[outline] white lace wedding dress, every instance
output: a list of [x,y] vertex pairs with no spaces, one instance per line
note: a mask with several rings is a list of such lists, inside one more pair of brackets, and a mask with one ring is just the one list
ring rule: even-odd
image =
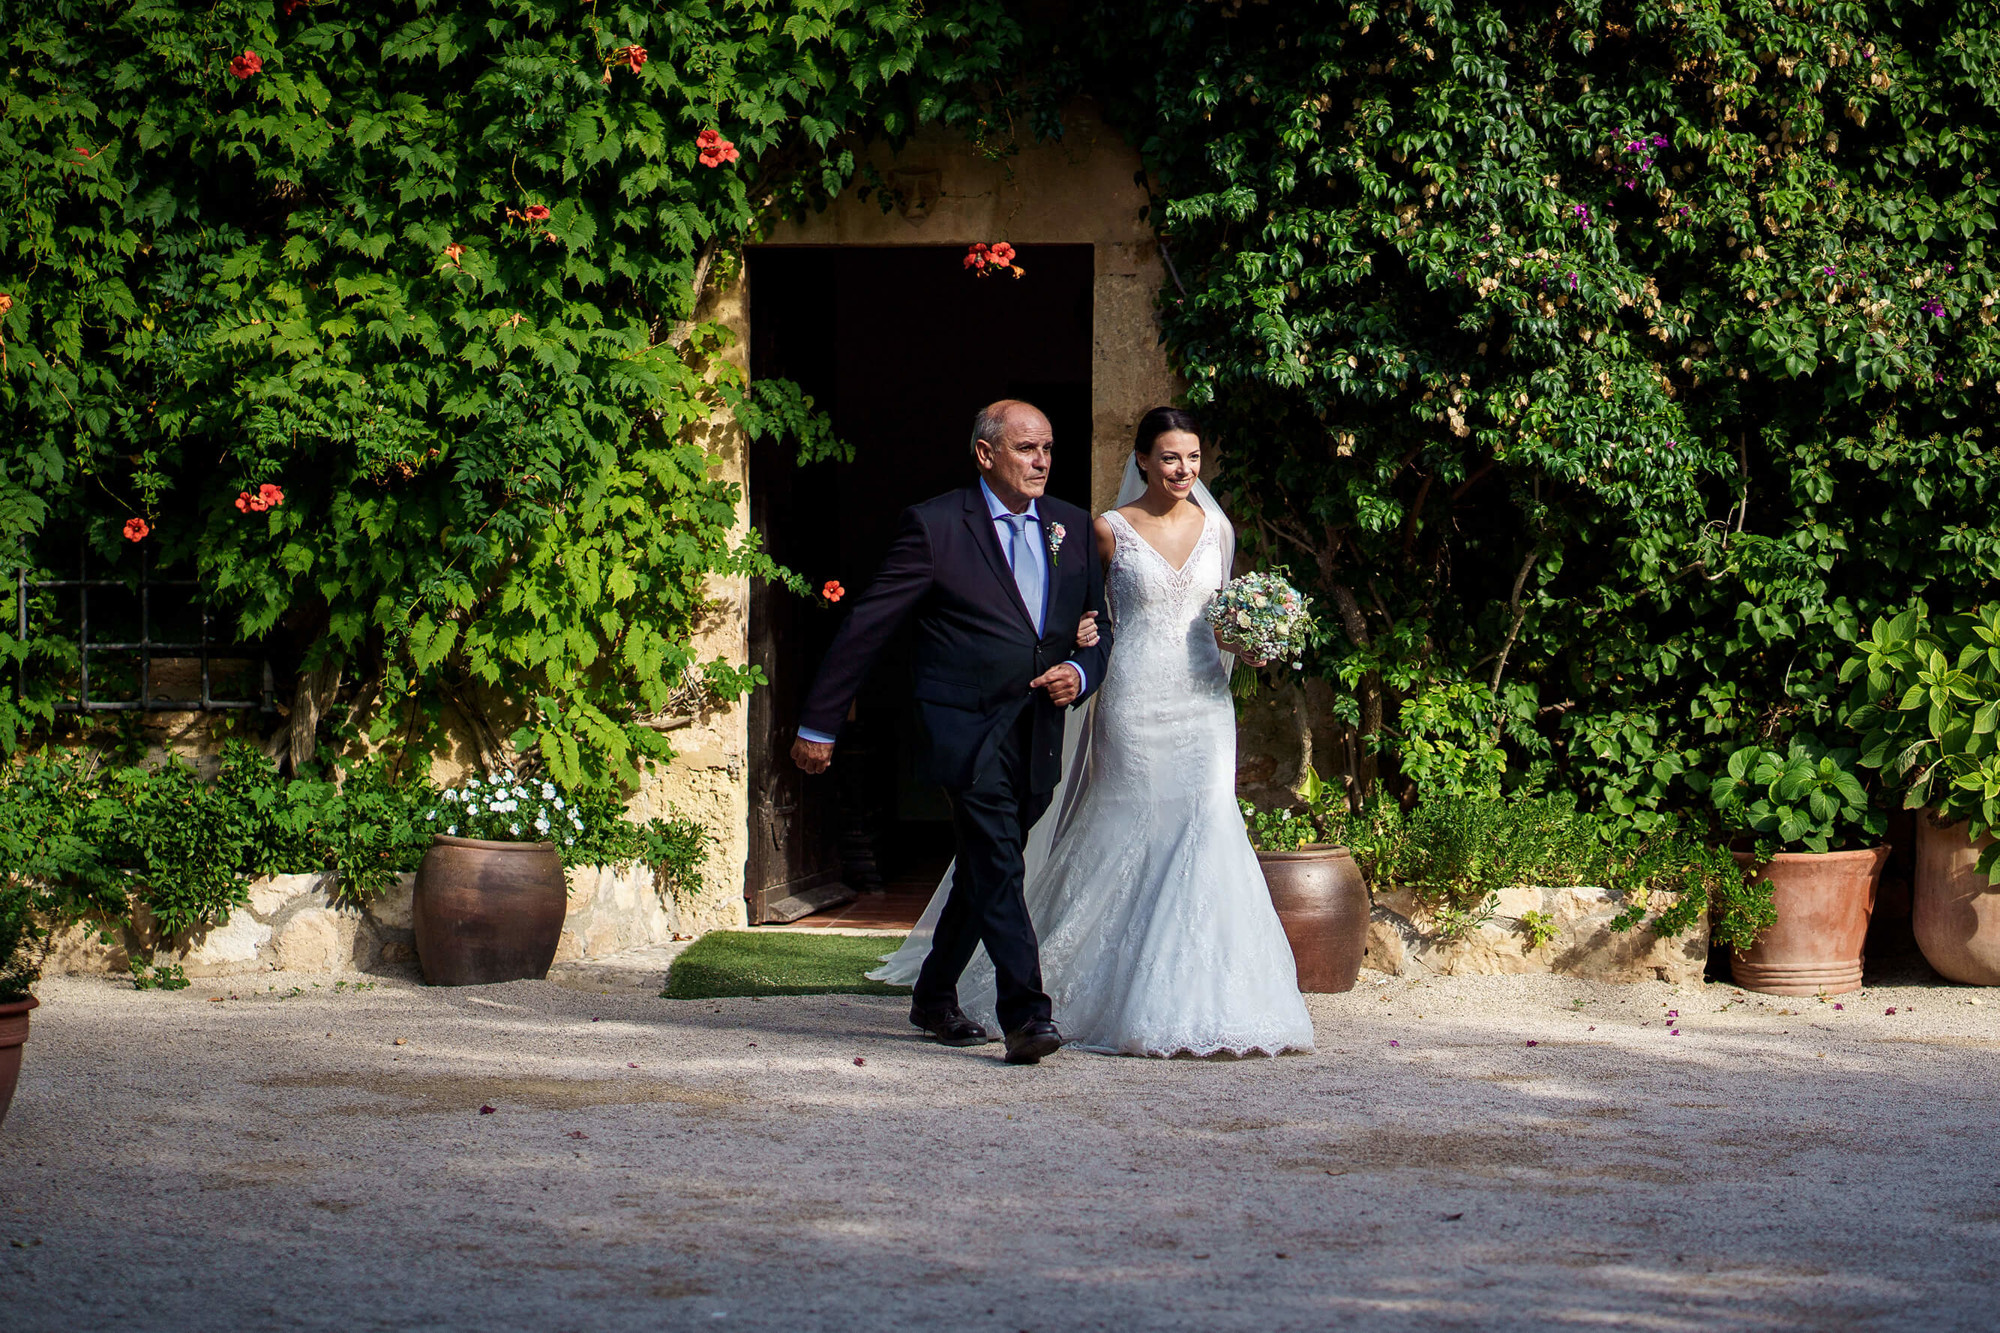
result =
[[[1311,1051],[1314,1033],[1297,985],[1294,960],[1246,835],[1235,796],[1235,723],[1226,662],[1200,613],[1226,577],[1232,545],[1226,519],[1203,491],[1204,530],[1181,568],[1175,569],[1114,510],[1107,518],[1117,538],[1106,586],[1115,637],[1105,680],[1088,709],[1088,725],[1069,727],[1070,760],[1058,807],[1038,824],[1028,850],[1027,905],[1039,936],[1044,983],[1070,1044],[1107,1053],[1165,1056]],[[916,931],[871,977],[900,984],[913,984],[951,882],[949,872]],[[961,1008],[996,1032],[994,971],[982,947],[958,985]]]

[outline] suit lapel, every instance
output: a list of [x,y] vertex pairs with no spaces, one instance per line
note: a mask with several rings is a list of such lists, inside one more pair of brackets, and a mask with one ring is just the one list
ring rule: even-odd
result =
[[[966,492],[964,520],[988,566],[1009,600],[1032,632],[1034,628],[1034,620],[1023,599],[999,543],[997,525],[988,511],[981,491],[976,485]],[[1054,580],[1044,579],[1045,604],[1048,585]]]

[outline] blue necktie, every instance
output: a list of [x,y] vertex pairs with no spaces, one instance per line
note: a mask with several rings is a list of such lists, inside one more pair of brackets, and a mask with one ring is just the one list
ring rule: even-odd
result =
[[1003,518],[1011,527],[1011,546],[1009,557],[1015,581],[1038,634],[1041,633],[1043,589],[1043,577],[1027,531],[1030,520],[1027,514],[1003,514]]

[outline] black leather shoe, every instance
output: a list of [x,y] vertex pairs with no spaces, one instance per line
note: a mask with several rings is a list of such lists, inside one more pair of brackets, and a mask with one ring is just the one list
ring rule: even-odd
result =
[[951,1047],[968,1047],[987,1043],[989,1036],[985,1029],[965,1016],[956,1004],[928,1009],[913,1004],[909,1019],[913,1025],[927,1032],[940,1044]]
[[1006,1034],[1006,1062],[1013,1064],[1034,1064],[1059,1050],[1065,1041],[1055,1023],[1047,1019],[1031,1021]]

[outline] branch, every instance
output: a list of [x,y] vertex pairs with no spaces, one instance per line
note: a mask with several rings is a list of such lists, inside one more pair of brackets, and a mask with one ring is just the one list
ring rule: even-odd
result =
[[1522,595],[1526,581],[1541,552],[1538,545],[1531,549],[1518,572],[1510,595],[1511,624],[1499,653],[1488,692],[1497,699],[1497,692],[1510,654],[1525,618],[1525,609],[1522,604]]
[[665,346],[677,351],[691,338],[699,320],[699,311],[711,271],[721,243],[719,234],[714,234],[706,241],[698,255],[691,285],[692,297],[689,317],[677,325],[663,341]]

